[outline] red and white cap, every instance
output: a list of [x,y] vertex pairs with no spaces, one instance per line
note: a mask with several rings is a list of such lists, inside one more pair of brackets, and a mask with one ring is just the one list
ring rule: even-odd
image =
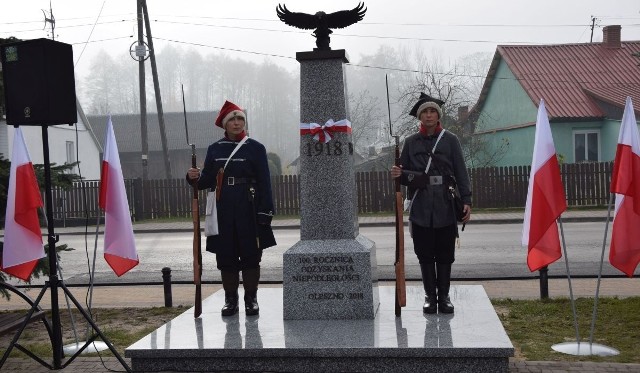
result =
[[215,121],[215,125],[219,127],[224,128],[224,124],[229,120],[235,117],[240,117],[246,120],[246,116],[240,107],[233,103],[229,101],[225,101],[225,102],[221,108],[217,117]]

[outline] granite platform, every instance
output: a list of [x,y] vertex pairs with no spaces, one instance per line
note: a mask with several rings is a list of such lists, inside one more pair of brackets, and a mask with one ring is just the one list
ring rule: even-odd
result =
[[194,320],[192,308],[127,348],[124,355],[130,358],[133,371],[179,371],[332,372],[397,372],[401,371],[440,372],[509,372],[509,359],[514,353],[514,349],[482,286],[478,285],[454,285],[451,289],[451,298],[456,310],[454,315],[426,315],[422,314],[423,289],[415,286],[407,288],[407,305],[398,319],[394,314],[394,287],[379,286],[380,306],[375,318],[370,320],[283,320],[282,288],[259,289],[260,316],[245,316],[243,309],[235,316],[222,318],[220,312],[224,296],[222,290],[203,300],[203,312],[200,318]]

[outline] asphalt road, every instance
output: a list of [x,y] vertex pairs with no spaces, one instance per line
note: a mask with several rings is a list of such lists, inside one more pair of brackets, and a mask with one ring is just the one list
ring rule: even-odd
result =
[[[484,279],[529,278],[538,275],[529,271],[526,265],[526,249],[520,246],[521,224],[483,224],[468,226],[462,234],[452,274],[454,279]],[[192,232],[159,233],[140,233],[135,235],[140,264],[130,272],[119,278],[115,276],[102,257],[102,236],[97,243],[98,248],[95,269],[95,284],[162,282],[161,268],[169,266],[172,270],[172,282],[187,282],[192,280]],[[563,223],[571,276],[582,277],[597,276],[601,256],[604,227],[603,223]],[[68,285],[89,283],[89,269],[93,260],[95,236],[86,237],[79,235],[61,235],[60,242],[68,245],[76,250],[61,253],[60,263],[65,281]],[[299,229],[279,229],[275,231],[278,245],[265,251],[263,257],[261,282],[282,282],[282,254],[300,239]],[[395,254],[395,240],[393,227],[361,227],[359,232],[375,242],[379,274],[381,280],[393,279],[393,262]],[[420,279],[420,272],[409,233],[405,231],[406,253],[406,274],[408,279]],[[219,274],[215,267],[215,255],[203,251],[203,281],[220,281]],[[566,265],[564,257],[549,267],[549,276],[565,276]],[[608,243],[603,270],[603,275],[622,275],[608,263]],[[34,279],[34,284],[41,284],[45,279]]]

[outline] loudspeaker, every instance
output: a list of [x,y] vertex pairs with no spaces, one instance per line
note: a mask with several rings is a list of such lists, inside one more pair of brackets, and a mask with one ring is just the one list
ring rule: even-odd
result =
[[0,46],[0,56],[4,81],[7,125],[25,125],[40,126],[60,124],[72,124],[77,122],[77,117],[74,72],[72,46],[67,44],[43,38],[7,44]]

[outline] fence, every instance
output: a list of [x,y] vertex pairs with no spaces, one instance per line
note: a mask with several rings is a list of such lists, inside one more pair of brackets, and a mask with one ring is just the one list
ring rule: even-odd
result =
[[[192,190],[183,179],[151,180],[143,183],[141,179],[125,180],[132,216],[135,220],[182,217],[189,217],[191,213]],[[473,193],[473,205],[477,208],[502,208],[521,207],[525,206],[530,166],[516,166],[512,167],[499,167],[469,169]],[[569,206],[603,206],[608,204],[612,162],[600,163],[566,164],[561,166],[561,173]],[[54,220],[64,222],[70,219],[97,219],[101,214],[98,205],[99,181],[85,181],[77,183],[69,190],[53,189],[53,200],[55,205]],[[359,213],[393,212],[394,185],[387,171],[356,173],[356,183]],[[297,175],[272,176],[273,198],[276,211],[278,215],[296,215],[300,214],[299,179]],[[206,191],[200,191],[200,209],[204,212]]]

